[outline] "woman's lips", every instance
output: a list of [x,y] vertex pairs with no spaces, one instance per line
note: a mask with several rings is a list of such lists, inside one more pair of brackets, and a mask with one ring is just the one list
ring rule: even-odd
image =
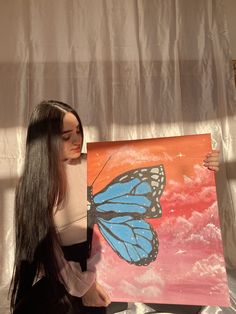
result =
[[75,151],[80,151],[81,149],[79,145],[78,147],[76,147],[70,150]]

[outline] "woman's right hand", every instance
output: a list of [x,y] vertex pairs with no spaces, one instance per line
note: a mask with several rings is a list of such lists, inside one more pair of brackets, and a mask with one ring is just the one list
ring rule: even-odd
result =
[[84,306],[99,307],[106,307],[111,303],[110,299],[108,295],[101,285],[100,285],[95,281],[88,291],[82,296],[82,301]]

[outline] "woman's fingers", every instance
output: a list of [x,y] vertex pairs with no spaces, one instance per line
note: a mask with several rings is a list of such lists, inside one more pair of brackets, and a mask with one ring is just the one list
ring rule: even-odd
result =
[[212,152],[208,153],[204,161],[204,166],[205,166],[209,169],[214,171],[218,171],[219,170],[219,166],[220,164],[219,159],[220,151],[218,150],[213,150]]

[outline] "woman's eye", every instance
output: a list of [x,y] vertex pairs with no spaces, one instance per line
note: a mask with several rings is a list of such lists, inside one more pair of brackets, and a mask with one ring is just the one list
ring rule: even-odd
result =
[[65,142],[66,141],[70,139],[70,135],[63,135],[62,138]]

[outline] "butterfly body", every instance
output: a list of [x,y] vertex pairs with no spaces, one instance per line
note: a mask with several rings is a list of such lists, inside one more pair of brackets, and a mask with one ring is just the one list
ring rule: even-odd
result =
[[113,249],[118,255],[129,263],[139,266],[147,265],[156,259],[158,251],[158,240],[156,232],[146,218],[157,218],[161,216],[162,212],[159,200],[165,185],[165,177],[163,164],[152,167],[146,167],[134,169],[126,172],[116,177],[104,188],[99,192],[94,195],[92,186],[88,187],[88,197],[89,207],[88,216],[91,224],[96,223],[101,233]]

